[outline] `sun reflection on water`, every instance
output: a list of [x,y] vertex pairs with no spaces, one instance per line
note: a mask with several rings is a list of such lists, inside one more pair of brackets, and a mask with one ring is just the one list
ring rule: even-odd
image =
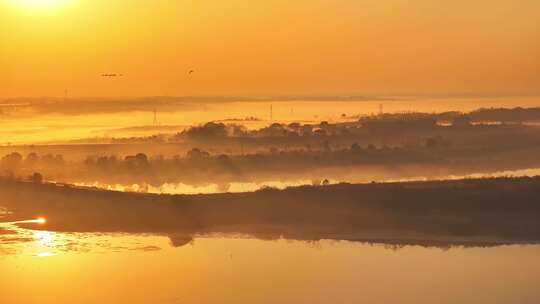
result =
[[48,221],[43,217],[35,219],[11,222],[0,222],[0,256],[5,255],[30,256],[34,257],[45,258],[69,254],[70,253],[95,253],[118,252],[149,251],[154,251],[161,250],[161,246],[156,246],[156,241],[162,239],[143,235],[106,234],[90,233],[71,233],[55,232],[43,230],[34,230],[46,228],[42,226]]
[[46,231],[34,231],[33,233],[35,238],[40,246],[52,246],[54,243],[54,233]]

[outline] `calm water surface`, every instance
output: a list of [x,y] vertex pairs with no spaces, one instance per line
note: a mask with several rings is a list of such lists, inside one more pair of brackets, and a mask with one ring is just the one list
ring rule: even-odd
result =
[[182,242],[166,236],[112,234],[72,234],[27,230],[8,223],[0,224],[0,303],[249,303],[540,303],[540,290],[537,283],[540,278],[540,246],[517,245],[482,248],[457,247],[449,248],[411,246],[400,247],[342,241],[329,241],[308,242],[285,240],[260,240],[247,237],[221,236],[196,237],[193,241]]

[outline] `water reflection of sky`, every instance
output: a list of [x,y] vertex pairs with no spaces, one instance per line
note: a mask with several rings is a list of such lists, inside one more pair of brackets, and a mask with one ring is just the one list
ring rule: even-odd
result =
[[540,245],[517,245],[456,247],[379,244],[333,240],[299,241],[280,238],[265,240],[243,235],[164,235],[104,233],[65,233],[32,229],[46,228],[43,221],[38,219],[16,222],[7,222],[13,215],[6,209],[0,207],[0,304],[35,303],[264,303],[421,303],[518,303],[540,303],[540,292],[537,287],[540,270]]
[[[540,299],[537,282],[540,271],[540,246],[505,246],[490,248],[456,248],[449,250],[409,246],[396,251],[384,246],[337,241],[304,242],[283,240],[266,241],[249,238],[199,238],[187,246],[173,247],[168,238],[159,236],[108,234],[70,234],[27,230],[4,225],[4,230],[16,230],[1,236],[0,248],[11,250],[10,254],[0,255],[0,302],[4,304],[19,303],[432,303],[537,303]],[[19,241],[5,242],[7,238],[17,236]]]

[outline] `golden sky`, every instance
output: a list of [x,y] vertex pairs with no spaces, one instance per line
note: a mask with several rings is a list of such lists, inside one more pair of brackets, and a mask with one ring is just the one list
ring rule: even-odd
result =
[[[477,0],[473,1],[397,0],[264,0],[190,0],[0,0],[0,97],[37,96],[63,96],[66,88],[71,96],[221,95],[350,94],[442,94],[447,93],[536,94],[540,91],[540,0]],[[105,73],[119,73],[125,76],[114,78],[100,77]]]

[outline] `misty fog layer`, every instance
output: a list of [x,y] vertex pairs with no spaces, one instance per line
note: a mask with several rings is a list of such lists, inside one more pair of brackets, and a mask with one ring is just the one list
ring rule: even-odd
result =
[[275,122],[284,123],[299,122],[303,123],[351,121],[353,117],[378,113],[382,110],[386,113],[400,113],[416,111],[430,113],[439,113],[451,111],[468,112],[481,108],[497,108],[536,107],[540,106],[540,100],[536,97],[488,96],[481,97],[453,96],[418,97],[412,96],[383,97],[341,96],[283,96],[281,97],[159,97],[137,98],[20,98],[0,100],[0,144],[15,143],[19,144],[54,143],[92,139],[94,142],[133,136],[150,136],[157,133],[171,133],[183,130],[187,126],[213,121],[236,121],[250,128],[259,128]]
[[174,134],[118,139],[113,143],[0,147],[0,175],[15,180],[33,180],[37,175],[41,181],[76,184],[115,190],[144,192],[187,193],[236,192],[254,191],[264,186],[282,188],[295,185],[312,184],[317,185],[343,182],[364,183],[374,181],[451,178],[457,176],[483,176],[498,175],[503,172],[539,168],[540,163],[537,156],[540,151],[540,127],[534,124],[540,112],[537,108],[483,109],[467,113],[449,112],[435,114],[417,113],[366,115],[347,122],[293,123],[276,123],[260,128],[249,129],[237,122],[214,122],[188,127]]

